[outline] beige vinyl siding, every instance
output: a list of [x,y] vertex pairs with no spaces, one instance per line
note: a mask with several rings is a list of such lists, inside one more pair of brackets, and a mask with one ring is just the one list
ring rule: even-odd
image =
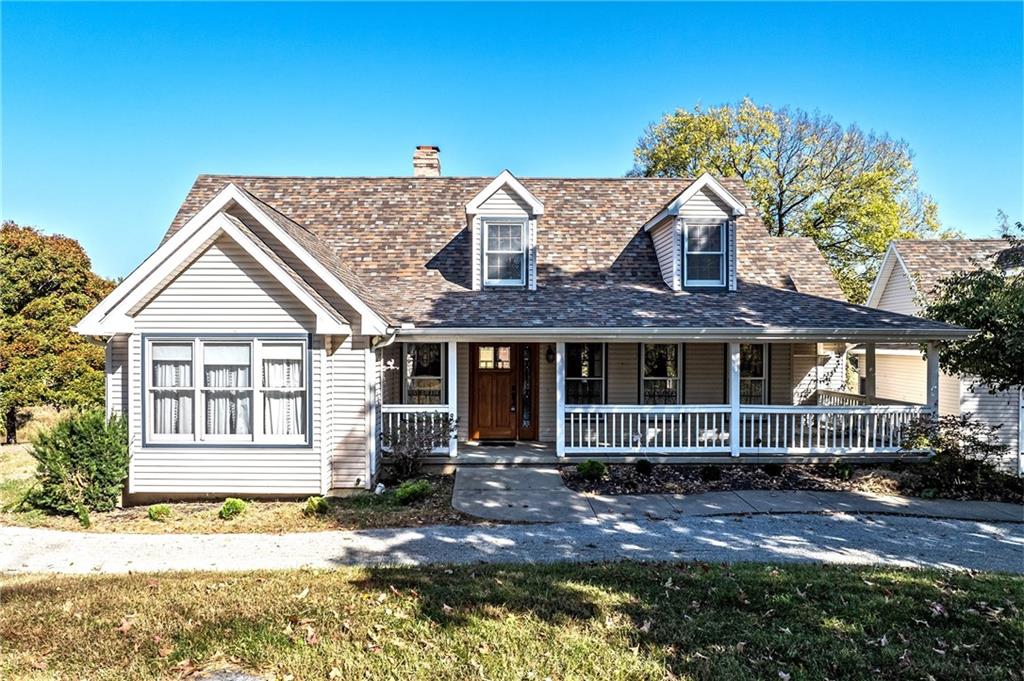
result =
[[818,362],[817,345],[813,343],[800,343],[791,345],[790,357],[792,382],[792,404],[806,404],[813,400],[817,388]]
[[961,382],[958,377],[952,376],[940,371],[939,382],[939,410],[940,416],[949,415],[959,415],[961,403]]
[[898,261],[894,261],[888,276],[883,285],[877,308],[888,311],[903,314],[914,315],[918,314],[913,287],[903,267]]
[[793,396],[794,386],[792,364],[792,344],[769,344],[769,403],[773,405],[793,405]]
[[608,343],[607,347],[607,403],[612,404],[626,404],[633,405],[638,404],[639,396],[639,345],[634,343]]
[[328,431],[330,435],[326,450],[329,454],[332,488],[368,487],[370,483],[368,449],[366,376],[369,357],[366,352],[368,345],[368,338],[364,336],[349,336],[343,338],[333,353],[326,357],[327,386],[330,392],[330,412],[325,415],[329,422]]
[[470,398],[469,394],[470,374],[469,343],[458,343],[456,350],[457,387],[457,400],[456,398],[458,439],[462,441],[468,440],[469,428]]
[[[883,398],[894,399],[919,404],[927,404],[927,363],[921,354],[887,354],[879,351],[876,355],[876,395]],[[959,379],[940,371],[939,380],[939,415],[956,415],[960,413],[961,400]]]
[[312,331],[315,327],[314,315],[305,307],[281,284],[230,238],[222,237],[211,245],[135,314],[136,330],[180,332],[204,331],[245,332],[283,332]]
[[[530,205],[506,187],[502,187],[480,205],[479,209],[472,222],[472,266],[473,288],[477,290],[482,288],[484,279],[482,269],[483,240],[482,227],[483,219],[491,217],[530,218]],[[527,280],[530,288],[535,288],[536,274],[536,241],[534,232],[536,228],[535,221],[528,220],[526,239],[529,245],[528,262],[529,269]]]
[[684,371],[685,393],[684,400],[685,404],[723,404],[727,402],[726,387],[726,345],[721,343],[690,343],[685,346],[684,355],[685,367]]
[[129,335],[119,334],[109,338],[106,344],[105,361],[106,402],[107,414],[128,414],[129,386],[128,381]]
[[679,228],[674,218],[670,218],[655,226],[650,233],[658,260],[661,273],[665,284],[675,291],[680,289],[680,250]]
[[548,344],[540,344],[539,348],[538,385],[539,391],[538,413],[539,417],[538,440],[545,442],[554,442],[557,435],[556,428],[557,400],[556,389],[556,362],[547,362],[545,357]]
[[998,427],[997,439],[1010,448],[1008,455],[999,465],[1008,472],[1017,472],[1019,464],[1017,459],[1020,455],[1020,392],[1016,389],[990,394],[984,385],[972,390],[965,383],[961,395],[961,408],[964,413],[972,413],[980,421],[992,427]]

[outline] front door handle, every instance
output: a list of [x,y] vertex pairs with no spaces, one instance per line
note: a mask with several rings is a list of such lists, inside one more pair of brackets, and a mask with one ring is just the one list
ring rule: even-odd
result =
[[513,384],[511,387],[510,412],[516,412],[516,386]]

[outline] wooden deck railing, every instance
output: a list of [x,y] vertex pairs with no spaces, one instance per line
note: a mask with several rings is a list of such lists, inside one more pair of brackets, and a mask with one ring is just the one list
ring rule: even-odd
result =
[[908,426],[923,415],[925,406],[911,406],[869,405],[853,407],[809,406],[741,407],[740,453],[789,455],[798,454],[894,454],[902,451]]
[[816,405],[821,406],[850,406],[883,405],[915,407],[924,406],[915,403],[886,398],[872,397],[856,393],[819,389],[816,393]]
[[434,453],[448,453],[450,444],[448,437],[448,433],[451,416],[447,405],[381,405],[381,436],[384,452],[389,449],[388,443],[401,438],[403,433],[415,432],[419,429],[428,430],[435,434]]
[[565,454],[595,453],[622,454],[650,451],[668,455],[702,453],[728,453],[730,407],[725,405],[566,405]]

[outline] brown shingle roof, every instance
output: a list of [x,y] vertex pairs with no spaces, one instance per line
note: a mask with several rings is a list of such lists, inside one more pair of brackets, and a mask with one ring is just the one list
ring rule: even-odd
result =
[[[494,178],[481,177],[397,178],[263,177],[202,175],[196,181],[167,234],[173,233],[230,181],[251,195],[317,259],[331,266],[366,302],[391,318],[420,326],[625,327],[753,327],[936,328],[943,326],[846,304],[821,254],[809,239],[769,237],[755,209],[737,219],[740,291],[672,292],[663,282],[650,236],[641,230],[644,223],[692,182],[688,179],[653,178],[576,179],[519,178],[546,207],[538,223],[538,291],[471,290],[471,259],[465,205]],[[738,179],[724,179],[721,184],[749,207],[753,206],[747,187]]]
[[959,239],[941,240],[899,240],[892,242],[914,280],[920,295],[930,296],[941,279],[955,272],[975,269],[981,266],[991,265],[995,256],[1009,247],[1008,241],[1001,239]]

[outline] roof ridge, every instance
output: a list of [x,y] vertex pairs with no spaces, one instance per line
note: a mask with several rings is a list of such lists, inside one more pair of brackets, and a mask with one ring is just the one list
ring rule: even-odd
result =
[[[224,179],[244,179],[313,180],[408,180],[430,182],[453,180],[492,180],[498,175],[451,175],[432,177],[417,177],[409,175],[280,175],[213,173],[200,173],[197,178]],[[514,175],[519,180],[599,181],[677,181],[682,182],[695,180],[695,177],[643,177],[621,176],[540,176]],[[742,181],[738,176],[722,176],[720,179]]]

